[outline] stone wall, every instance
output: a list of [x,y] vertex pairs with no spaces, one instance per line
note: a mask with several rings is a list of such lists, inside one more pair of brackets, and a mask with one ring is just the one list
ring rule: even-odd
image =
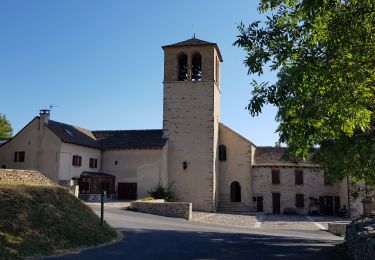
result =
[[345,240],[347,245],[348,253],[356,260],[375,260],[375,219],[373,216],[372,218],[366,217],[365,218],[361,217],[356,219],[347,227]]
[[[218,169],[219,165],[217,161],[218,131],[218,123],[220,119],[220,85],[218,81],[220,66],[218,62],[219,53],[215,45],[199,45],[193,46],[164,47],[164,77],[163,122],[164,137],[168,139],[168,180],[173,184],[176,200],[193,202],[194,209],[209,212],[215,211],[218,187]],[[190,69],[193,55],[198,52],[201,56],[202,76],[201,81],[192,81],[189,71],[187,81],[178,81],[178,57],[183,51],[188,57],[188,69]]]
[[131,202],[131,208],[135,210],[140,212],[147,213],[169,217],[182,218],[189,220],[193,219],[192,218],[192,203],[182,202],[149,202],[138,201]]
[[[50,179],[56,182],[59,180],[58,165],[58,157],[61,145],[61,139],[54,134],[46,125],[41,123],[38,117],[36,117],[21,130],[15,137],[5,144],[0,147],[0,167],[10,169],[26,169],[39,171]],[[19,152],[21,151],[25,152],[24,161],[22,162],[14,162],[14,158],[15,152]],[[71,165],[71,161],[69,161],[69,165]]]
[[[263,204],[264,212],[268,213],[272,213],[273,209],[272,200],[272,193],[280,193],[281,201],[281,214],[287,208],[293,208],[300,214],[306,214],[310,211],[314,210],[318,210],[318,207],[311,204],[309,198],[313,198],[317,199],[321,196],[340,196],[340,207],[348,204],[347,193],[341,193],[341,182],[333,185],[324,185],[324,175],[322,171],[319,171],[314,168],[298,168],[300,170],[303,170],[303,184],[299,185],[295,184],[295,171],[297,168],[289,167],[253,167],[253,175],[252,182],[253,196],[259,196],[263,197]],[[280,171],[280,184],[272,184],[272,176],[271,171],[274,169]],[[304,207],[296,208],[296,194],[304,194]]]
[[219,139],[219,145],[226,145],[226,160],[219,163],[220,167],[219,168],[220,175],[219,176],[219,185],[220,203],[226,203],[230,202],[230,195],[231,191],[230,189],[231,183],[236,181],[240,184],[241,194],[241,202],[248,206],[252,206],[251,173],[251,153],[252,143],[228,127],[223,124],[220,124]]
[[8,169],[0,169],[0,183],[17,183],[39,185],[54,185],[56,184],[49,179],[39,172],[30,170]]

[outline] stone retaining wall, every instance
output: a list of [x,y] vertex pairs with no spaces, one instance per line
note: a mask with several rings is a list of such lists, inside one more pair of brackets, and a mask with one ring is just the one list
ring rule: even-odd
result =
[[11,169],[0,169],[0,183],[21,183],[25,184],[42,185],[57,185],[49,179],[38,171],[27,170]]
[[131,208],[135,210],[140,212],[147,213],[164,216],[170,217],[183,218],[188,220],[192,220],[192,203],[182,202],[157,202],[135,201],[131,203]]
[[350,255],[356,260],[375,260],[375,217],[364,217],[353,220],[353,222],[347,227],[345,240]]
[[350,224],[350,221],[338,221],[334,222],[328,223],[328,232],[329,232],[335,235],[341,236],[345,236],[347,226]]

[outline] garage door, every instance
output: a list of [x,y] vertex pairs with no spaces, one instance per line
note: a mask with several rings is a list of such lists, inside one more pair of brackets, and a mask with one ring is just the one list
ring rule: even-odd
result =
[[118,183],[118,190],[117,188],[118,195],[118,199],[129,200],[133,200],[137,199],[137,183]]

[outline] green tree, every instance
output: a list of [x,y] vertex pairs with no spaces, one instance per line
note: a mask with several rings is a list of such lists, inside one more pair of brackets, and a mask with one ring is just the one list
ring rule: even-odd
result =
[[0,140],[3,139],[12,137],[12,128],[10,123],[7,119],[5,115],[0,113]]
[[291,153],[305,159],[316,146],[321,147],[315,157],[327,173],[335,178],[351,175],[369,182],[375,182],[374,164],[375,146],[375,118],[374,114],[375,104],[375,2],[371,0],[261,0],[259,6],[259,12],[267,15],[264,21],[254,21],[248,27],[241,23],[238,27],[240,33],[234,45],[242,47],[247,53],[244,63],[248,68],[248,73],[262,75],[264,66],[278,72],[277,82],[273,83],[252,81],[253,88],[252,96],[247,108],[252,116],[258,115],[265,104],[275,105],[278,109],[276,119],[279,123],[277,130],[280,136],[280,141],[288,144]]

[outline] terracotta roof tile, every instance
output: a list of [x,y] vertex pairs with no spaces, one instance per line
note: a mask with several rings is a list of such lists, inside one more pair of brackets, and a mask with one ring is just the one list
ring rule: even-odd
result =
[[220,61],[223,62],[222,56],[217,44],[215,43],[210,42],[198,39],[194,37],[192,38],[187,40],[172,44],[168,45],[162,46],[163,50],[165,48],[173,47],[192,46],[200,46],[205,45],[210,46],[210,45],[215,47],[219,56]]
[[307,160],[302,160],[298,158],[291,158],[286,155],[288,149],[284,147],[257,147],[255,151],[254,158],[254,167],[318,167],[318,165],[313,163],[309,157]]

